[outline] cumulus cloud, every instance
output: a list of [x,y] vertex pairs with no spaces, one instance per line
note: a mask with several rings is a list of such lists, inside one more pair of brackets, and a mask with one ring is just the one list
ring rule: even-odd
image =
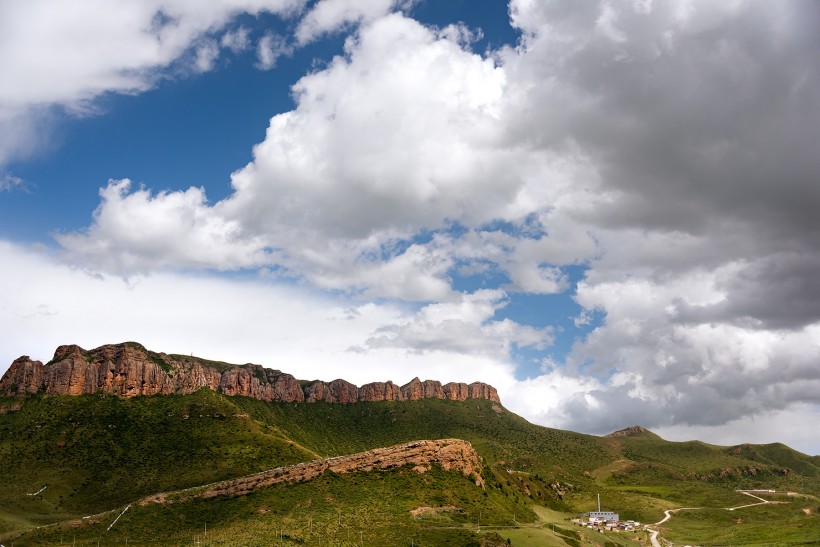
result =
[[723,296],[715,289],[711,273],[702,272],[659,283],[645,279],[578,285],[578,300],[588,309],[604,309],[607,314],[605,324],[591,333],[584,342],[577,345],[573,354],[576,366],[607,379],[594,389],[578,395],[565,410],[564,424],[575,428],[602,433],[616,425],[611,417],[632,413],[650,427],[671,425],[714,426],[771,411],[782,411],[794,404],[817,405],[820,401],[820,372],[814,364],[820,359],[820,323],[789,331],[754,328],[724,322],[682,323],[678,321],[676,305],[684,294],[697,306],[720,300]]
[[[590,264],[586,280],[577,287],[577,299],[587,312],[604,311],[605,322],[574,348],[564,374],[594,374],[601,384],[583,387],[563,403],[554,423],[600,434],[631,420],[666,428],[672,424],[715,427],[769,412],[786,412],[794,405],[816,405],[819,376],[810,364],[820,358],[816,298],[818,216],[808,213],[820,204],[817,186],[811,180],[818,167],[818,69],[808,51],[817,47],[817,37],[806,20],[817,21],[817,10],[789,2],[776,5],[677,3],[652,4],[649,10],[617,3],[577,6],[559,2],[535,3],[512,2],[512,20],[525,33],[520,48],[501,53],[509,81],[521,82],[528,99],[509,104],[513,134],[550,151],[571,142],[582,150],[599,175],[589,207],[568,206],[567,212],[593,235],[600,253]],[[561,109],[531,108],[533,104],[561,104]]]
[[148,267],[186,268],[224,264],[232,269],[264,265],[269,261],[266,250],[252,238],[243,237],[241,225],[218,216],[208,204],[203,188],[191,188],[183,192],[164,192],[154,195],[142,186],[130,193],[131,180],[110,181],[108,186],[100,191],[102,201],[94,214],[94,224],[84,233],[56,234],[56,238],[63,246],[72,250],[77,261],[89,268],[114,272],[126,277],[149,271]]
[[[483,58],[453,40],[451,32],[429,29],[397,13],[367,25],[346,45],[347,57],[338,57],[324,70],[305,76],[293,88],[298,105],[295,110],[273,117],[265,140],[254,148],[254,162],[232,175],[234,194],[212,208],[214,215],[241,226],[245,235],[263,247],[277,249],[278,263],[322,287],[361,290],[370,295],[429,300],[445,296],[452,259],[447,253],[453,246],[446,233],[455,221],[477,231],[498,218],[516,225],[526,223],[533,211],[546,213],[550,204],[566,198],[573,174],[589,169],[582,158],[574,159],[505,145],[499,112],[507,80],[493,59]],[[557,257],[550,244],[520,249],[527,263],[496,257],[512,278],[511,290],[557,292],[566,287],[561,272],[547,262]],[[420,275],[419,282],[404,283],[408,291],[396,290],[396,280],[408,279],[410,270]],[[69,249],[88,248],[79,236],[62,240]],[[418,233],[432,229],[438,235],[428,242],[411,241]],[[214,254],[212,267],[226,267],[219,254]],[[473,246],[474,260],[482,259],[481,246]],[[104,230],[92,228],[89,234],[102,237]],[[128,250],[135,258],[145,250],[132,248]],[[381,275],[399,269],[399,275]],[[569,261],[566,251],[559,257]]]
[[[820,264],[820,185],[820,71],[816,62],[818,6],[796,1],[771,3],[680,1],[646,3],[510,2],[511,23],[522,33],[520,43],[482,56],[472,51],[463,31],[429,28],[377,2],[372,15],[346,11],[347,2],[321,1],[299,25],[306,41],[353,21],[362,25],[345,41],[345,53],[293,86],[296,108],[272,118],[264,141],[255,146],[253,161],[232,175],[233,195],[210,206],[199,189],[155,196],[110,185],[88,231],[60,238],[69,255],[112,271],[146,270],[157,265],[184,267],[274,266],[317,287],[433,303],[411,318],[386,323],[361,347],[405,349],[422,354],[434,346],[487,355],[500,346],[452,346],[452,336],[437,340],[435,330],[476,334],[496,323],[486,315],[498,302],[466,300],[451,288],[457,272],[495,272],[504,290],[554,294],[574,288],[582,325],[592,314],[605,318],[560,364],[532,382],[532,390],[563,385],[561,396],[539,416],[542,421],[597,432],[626,425],[634,418],[650,426],[714,426],[817,404],[820,337],[817,275]],[[121,205],[138,203],[157,232],[129,240],[112,219]],[[585,280],[572,288],[564,266],[585,265]],[[527,343],[530,334],[520,328],[506,331],[507,343]],[[180,220],[170,224],[151,212],[173,205]],[[435,314],[452,309],[466,315],[462,321],[442,320]],[[174,233],[187,243],[182,250],[163,240]]]

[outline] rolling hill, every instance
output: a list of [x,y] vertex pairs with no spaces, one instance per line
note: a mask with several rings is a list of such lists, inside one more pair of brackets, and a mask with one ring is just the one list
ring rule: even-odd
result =
[[[671,540],[705,543],[764,542],[780,536],[788,543],[820,541],[817,496],[820,491],[820,462],[783,445],[716,446],[698,442],[671,443],[638,426],[603,438],[537,426],[512,413],[492,398],[453,399],[433,397],[351,402],[283,402],[245,395],[232,395],[205,387],[191,393],[126,397],[100,391],[73,396],[38,393],[0,398],[0,463],[4,487],[0,492],[0,541],[14,539],[15,545],[77,542],[147,544],[190,544],[193,539],[226,545],[271,544],[459,545],[505,543],[522,544],[628,544],[647,539],[645,534],[603,534],[570,524],[568,518],[594,509],[598,492],[605,507],[628,519],[650,524],[661,520],[666,509],[700,506],[704,509],[677,512],[660,530]],[[191,497],[172,504],[139,505],[136,501],[163,492],[177,491],[307,462],[363,453],[416,440],[459,439],[468,442],[480,459],[480,482],[432,460],[422,473],[412,464],[342,473],[331,471],[309,479],[272,484],[241,494],[227,490],[206,499]],[[802,494],[765,496],[778,503],[726,511],[755,501],[739,489],[775,490]]]

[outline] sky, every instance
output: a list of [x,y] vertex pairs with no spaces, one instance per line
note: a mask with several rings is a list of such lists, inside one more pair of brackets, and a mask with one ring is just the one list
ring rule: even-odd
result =
[[191,0],[0,0],[0,373],[21,354],[46,362],[61,343],[89,348],[133,339],[156,351],[243,363],[254,362],[307,379],[406,382],[413,378],[492,383],[507,408],[538,424],[599,435],[639,423],[670,440],[698,439],[718,444],[783,442],[806,453],[820,454],[820,358],[820,3],[803,1],[613,0],[574,2],[567,0],[222,0],[204,3]]

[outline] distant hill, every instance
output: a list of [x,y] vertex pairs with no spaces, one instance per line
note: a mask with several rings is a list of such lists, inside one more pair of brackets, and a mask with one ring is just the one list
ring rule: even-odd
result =
[[[515,542],[532,536],[536,545],[632,544],[646,535],[616,535],[578,529],[564,519],[595,509],[598,493],[604,509],[619,512],[622,518],[651,523],[661,520],[664,510],[679,507],[714,508],[698,512],[680,512],[663,527],[664,536],[680,543],[767,543],[769,528],[796,542],[817,540],[820,485],[820,461],[781,445],[714,446],[696,441],[680,443],[666,441],[638,425],[602,438],[533,425],[489,398],[454,400],[438,397],[339,404],[320,400],[306,404],[230,394],[209,385],[188,394],[123,397],[102,391],[77,395],[53,395],[42,389],[32,394],[0,397],[0,464],[4,486],[0,491],[0,543],[13,538],[16,545],[58,543],[68,537],[87,542],[146,544],[190,544],[208,528],[207,539],[228,544],[389,544],[464,545],[495,541],[485,528]],[[432,458],[422,474],[413,462],[380,470],[339,473],[332,471],[286,483],[273,483],[243,495],[218,489],[208,498],[187,497],[174,504],[141,506],[135,502],[152,495],[247,477],[276,468],[362,453],[414,441],[430,441],[455,438],[469,443],[479,458],[481,482]],[[729,512],[723,509],[755,502],[737,489],[767,489],[802,494],[772,498],[784,503]],[[121,344],[79,354],[86,363],[95,364],[106,351],[122,356],[148,351]],[[213,369],[257,371],[256,366],[217,365]],[[73,349],[60,355],[79,355]]]
[[657,435],[639,425],[635,425],[611,433],[605,436],[612,438],[632,436],[652,436],[658,438]]

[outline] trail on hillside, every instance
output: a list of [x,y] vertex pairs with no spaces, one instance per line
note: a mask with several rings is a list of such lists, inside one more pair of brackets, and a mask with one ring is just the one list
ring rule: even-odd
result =
[[[767,500],[755,495],[750,492],[739,490],[737,492],[754,498],[761,501],[757,503],[747,504],[739,506],[723,508],[728,511],[733,511],[744,508],[768,504],[780,504],[785,502]],[[658,526],[671,519],[672,513],[684,510],[706,509],[703,507],[683,507],[664,511],[665,515],[663,519],[653,524],[652,526]],[[660,533],[659,531],[646,527],[651,533],[650,540],[653,546],[654,547],[661,547],[661,545],[657,539]]]

